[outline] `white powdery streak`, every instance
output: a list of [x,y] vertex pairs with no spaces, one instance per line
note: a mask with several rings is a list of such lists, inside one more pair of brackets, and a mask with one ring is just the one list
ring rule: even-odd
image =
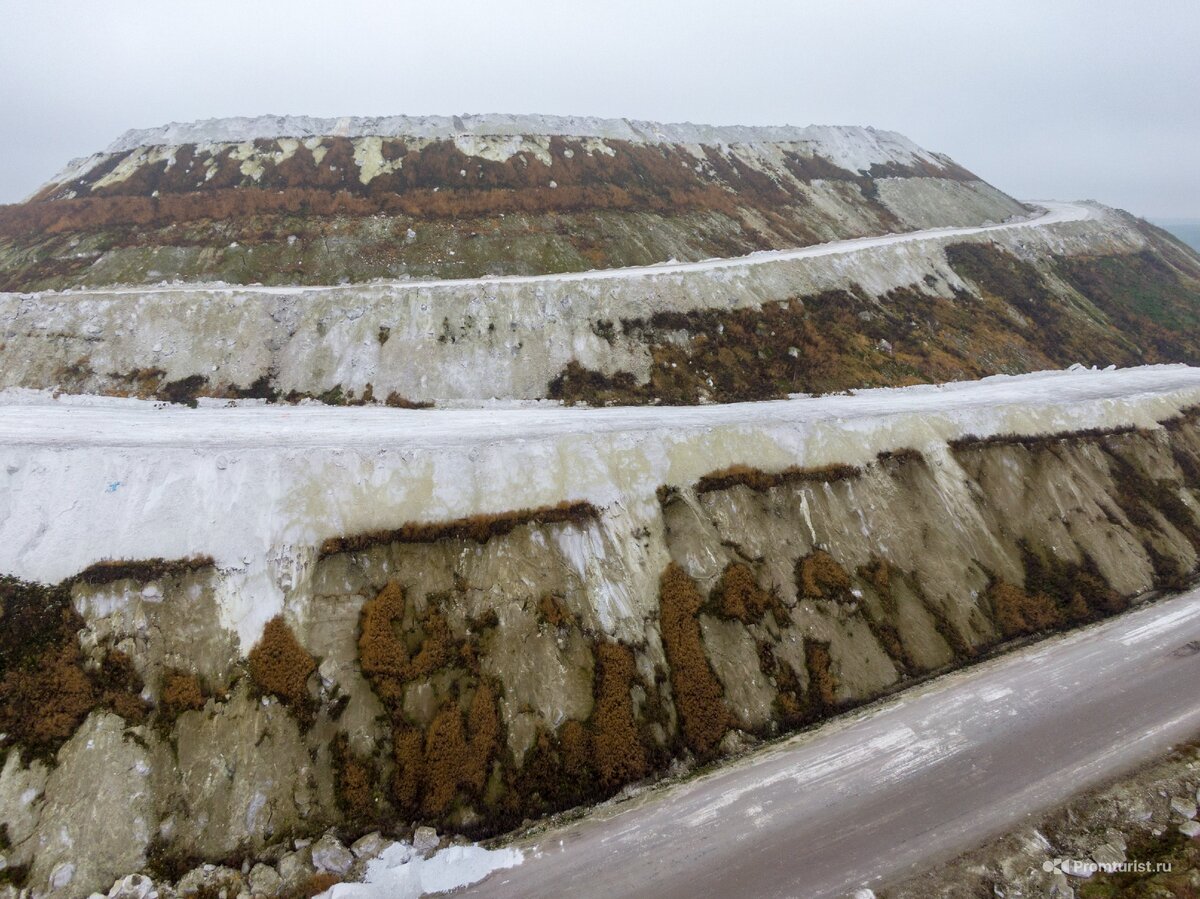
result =
[[[713,801],[678,822],[685,827],[704,826],[718,821],[721,812],[750,794],[759,794],[766,788],[789,781],[797,788],[811,789],[836,777],[841,777],[850,769],[869,765],[874,771],[890,763],[909,762],[925,748],[917,742],[915,733],[907,726],[901,725],[884,732],[841,748],[834,746],[825,747],[819,757],[809,760],[804,758],[758,776],[754,767],[746,770],[741,784],[723,792]],[[774,760],[768,759],[764,768]]]
[[624,140],[633,143],[661,143],[715,145],[805,142],[815,144],[823,155],[852,170],[867,169],[874,163],[927,161],[936,163],[945,162],[898,133],[857,126],[717,126],[688,123],[661,123],[639,120],[560,116],[486,114],[455,116],[399,116],[323,118],[288,116],[231,117],[129,130],[108,148],[107,153],[127,152],[140,147],[204,143],[240,143],[260,139],[297,138],[321,136],[356,137],[406,137],[430,139],[455,139],[461,137],[554,136]]
[[388,847],[379,857],[368,864],[364,883],[340,883],[321,894],[322,899],[416,899],[427,894],[448,892],[476,883],[495,871],[515,867],[523,862],[523,853],[515,849],[488,850],[477,845],[447,847],[425,860],[405,843],[397,843]]
[[1169,614],[1152,620],[1148,623],[1127,632],[1122,638],[1120,642],[1124,645],[1128,646],[1149,640],[1174,630],[1185,621],[1200,615],[1200,606],[1187,606],[1174,611]]

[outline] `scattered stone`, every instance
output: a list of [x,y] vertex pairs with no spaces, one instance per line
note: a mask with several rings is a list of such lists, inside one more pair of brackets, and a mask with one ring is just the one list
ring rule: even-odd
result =
[[313,864],[317,871],[341,875],[346,873],[354,862],[355,858],[351,851],[344,847],[332,833],[326,833],[312,846],[311,853]]
[[1105,833],[1105,839],[1108,844],[1119,849],[1122,853],[1126,852],[1128,847],[1124,835],[1118,830],[1114,828],[1108,828]]
[[1180,825],[1179,830],[1185,835],[1190,838],[1195,838],[1200,835],[1200,822],[1189,820]]
[[730,729],[719,742],[719,752],[724,756],[732,756],[737,755],[754,746],[756,742],[752,736],[740,730]]
[[206,864],[187,873],[177,884],[176,891],[180,897],[195,896],[214,897],[218,899],[233,899],[244,890],[245,882],[240,871],[228,867]]
[[1049,895],[1055,899],[1074,899],[1075,892],[1065,873],[1056,868],[1050,873],[1050,891]]
[[149,899],[156,895],[153,882],[151,878],[141,874],[131,874],[115,882],[107,895],[109,899]]
[[320,678],[322,686],[325,691],[331,690],[336,684],[338,680],[338,663],[331,656],[323,660],[318,668],[318,674]]
[[285,888],[290,889],[298,886],[314,874],[315,870],[312,864],[310,850],[306,847],[296,852],[285,854],[281,859],[278,865],[278,872]]
[[1106,843],[1096,848],[1092,853],[1092,860],[1101,866],[1115,866],[1124,862],[1126,857],[1125,852],[1112,845]]
[[252,894],[259,895],[273,895],[279,891],[283,881],[278,872],[271,866],[260,863],[253,866],[249,874],[249,887]]
[[1186,819],[1194,819],[1197,814],[1197,803],[1191,799],[1184,797],[1173,797],[1170,803],[1171,809],[1176,813]]
[[421,826],[414,831],[413,846],[415,851],[423,855],[427,855],[437,849],[440,839],[435,829],[427,826]]
[[393,841],[384,838],[377,830],[360,838],[352,844],[351,850],[358,859],[372,859],[378,857]]

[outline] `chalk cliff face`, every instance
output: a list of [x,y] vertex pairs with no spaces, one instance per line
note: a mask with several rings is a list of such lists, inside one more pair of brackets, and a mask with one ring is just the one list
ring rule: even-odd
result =
[[1077,626],[1186,583],[1197,571],[1200,526],[1200,369],[1147,363],[1200,363],[1200,259],[1147,223],[1092,203],[1025,208],[949,161],[891,133],[849,128],[748,129],[601,120],[496,117],[224,120],[129,133],[103,154],[76,163],[24,204],[0,209],[0,473],[0,881],[59,898],[83,895],[137,869],[171,883],[197,864],[266,861],[282,892],[282,843],[336,829],[343,840],[425,824],[478,837],[707,761],[978,658],[1004,642]]
[[[695,432],[695,451],[604,437],[588,455],[613,453],[614,468],[582,468],[556,491],[575,500],[432,520],[402,520],[368,490],[361,498],[369,529],[340,532],[312,520],[313,544],[268,549],[262,561],[285,595],[275,608],[226,557],[96,564],[50,588],[5,580],[3,726],[8,753],[0,778],[0,812],[8,823],[7,863],[42,894],[76,896],[148,864],[161,873],[191,862],[260,854],[278,840],[338,827],[346,837],[421,822],[473,835],[494,833],[550,811],[606,796],[679,761],[710,759],[967,661],[1005,640],[1065,628],[1119,612],[1148,591],[1180,585],[1196,568],[1200,534],[1200,421],[1190,407],[1200,390],[1193,386],[1134,401],[1050,404],[1034,417],[1015,405],[996,436],[974,437],[983,415],[886,417],[839,445],[844,429],[831,421],[807,436],[808,451],[791,457],[778,445],[766,469],[751,466],[745,448],[771,446],[770,431]],[[65,460],[48,449],[25,459],[24,497],[35,480],[48,486]],[[200,489],[170,501],[185,516],[204,521],[211,491]],[[16,568],[47,571],[51,558],[34,554]],[[226,466],[260,465],[235,449]],[[262,532],[252,521],[230,526],[234,535]],[[118,834],[105,823],[117,816],[136,825]],[[289,490],[297,514],[316,509]],[[512,494],[523,505],[538,492],[530,486]],[[115,518],[117,540],[137,539]],[[710,471],[704,462],[745,460]],[[1056,420],[1070,432],[1046,434]]]
[[299,118],[220,120],[129,133],[103,153],[77,161],[21,205],[0,208],[0,289],[21,290],[184,280],[279,284],[332,284],[380,278],[538,274],[705,258],[936,226],[1000,222],[1028,210],[940,154],[930,153],[897,134],[865,128],[720,128],[609,120],[482,116],[478,117],[315,120]]

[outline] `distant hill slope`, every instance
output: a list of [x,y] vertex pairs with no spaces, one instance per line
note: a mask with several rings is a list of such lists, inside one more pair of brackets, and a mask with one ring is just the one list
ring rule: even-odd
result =
[[757,128],[673,125],[617,120],[521,116],[325,119],[294,117],[216,120],[129,132],[104,152],[75,162],[24,203],[0,208],[0,291],[184,281],[281,284],[326,284],[394,277],[445,278],[560,272],[729,256],[867,235],[1003,221],[1028,210],[943,155],[926,151],[897,133],[855,127]]
[[1167,231],[1195,250],[1200,252],[1200,219],[1193,220],[1164,220],[1154,222],[1160,227]]

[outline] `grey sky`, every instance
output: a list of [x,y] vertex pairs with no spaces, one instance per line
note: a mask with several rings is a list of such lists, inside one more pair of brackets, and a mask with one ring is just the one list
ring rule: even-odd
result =
[[900,131],[930,149],[940,150],[1019,198],[1094,198],[1149,217],[1200,217],[1200,1],[1123,2],[1059,0],[997,0],[988,3],[897,0],[824,0],[817,2],[674,0],[392,2],[272,0],[37,2],[0,0],[4,26],[0,34],[0,202],[17,202],[71,158],[99,151],[127,128],[218,116],[295,113],[325,116],[486,112],[580,114],[719,124],[867,124]]

